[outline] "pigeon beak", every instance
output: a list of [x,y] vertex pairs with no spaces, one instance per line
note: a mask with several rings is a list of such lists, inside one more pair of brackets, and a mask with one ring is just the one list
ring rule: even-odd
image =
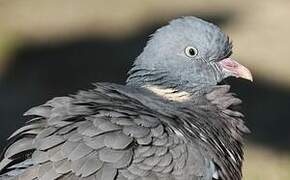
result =
[[218,62],[218,64],[222,67],[223,71],[225,71],[226,74],[230,74],[232,76],[236,76],[234,77],[246,79],[252,81],[253,81],[253,78],[251,72],[246,67],[242,65],[230,58],[226,58]]

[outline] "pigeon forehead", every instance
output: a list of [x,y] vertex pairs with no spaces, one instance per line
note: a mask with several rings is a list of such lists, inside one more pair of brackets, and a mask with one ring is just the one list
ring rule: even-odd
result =
[[193,43],[201,47],[207,48],[219,49],[221,50],[225,48],[230,45],[229,41],[228,36],[221,31],[220,28],[213,24],[205,21],[201,19],[194,17],[185,17],[173,20],[167,25],[163,27],[158,30],[155,36],[162,41],[174,41],[187,43]]
[[211,23],[205,21],[201,19],[194,17],[184,17],[182,18],[176,19],[171,21],[168,25],[164,27],[163,31],[166,32],[178,35],[182,34],[186,36],[186,35],[193,36],[197,36],[209,39],[215,37],[225,38],[226,36],[220,29],[219,27]]

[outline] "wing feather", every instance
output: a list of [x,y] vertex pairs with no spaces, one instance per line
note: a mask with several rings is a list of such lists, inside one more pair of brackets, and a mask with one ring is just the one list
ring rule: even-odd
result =
[[29,179],[29,177],[41,180],[52,179],[83,179],[112,180],[116,179],[120,180],[125,179],[161,179],[172,178],[171,174],[182,175],[182,171],[186,164],[187,152],[183,140],[176,138],[174,134],[166,130],[165,126],[156,112],[152,111],[138,101],[132,99],[121,91],[113,90],[103,85],[92,91],[87,92],[83,91],[76,95],[71,97],[61,97],[55,98],[42,105],[29,110],[24,114],[34,117],[26,125],[13,133],[10,138],[21,136],[8,147],[0,164],[0,169],[4,172],[13,172],[17,170],[11,168],[10,164],[17,164],[22,159],[11,158],[20,153],[24,153],[28,150],[33,150],[32,154],[26,154],[26,159],[31,159],[31,163],[27,165],[26,170],[21,174],[19,170],[15,177],[22,179]]

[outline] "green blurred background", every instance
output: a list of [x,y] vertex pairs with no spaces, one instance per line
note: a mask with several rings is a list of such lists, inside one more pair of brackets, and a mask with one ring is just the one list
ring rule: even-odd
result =
[[2,149],[9,134],[22,125],[26,119],[21,116],[28,108],[40,104],[53,97],[74,93],[78,90],[92,87],[90,82],[103,81],[123,83],[126,78],[126,73],[134,59],[142,50],[150,34],[173,18],[188,15],[194,15],[218,24],[232,38],[234,45],[234,58],[251,69],[254,75],[254,83],[235,79],[228,79],[234,90],[243,100],[243,110],[246,115],[247,124],[253,132],[246,137],[246,158],[244,166],[244,179],[259,180],[290,180],[290,34],[290,0],[245,0],[241,1],[219,0],[146,0],[142,1],[130,0],[29,0],[0,0],[0,118],[1,122],[0,133],[0,148]]

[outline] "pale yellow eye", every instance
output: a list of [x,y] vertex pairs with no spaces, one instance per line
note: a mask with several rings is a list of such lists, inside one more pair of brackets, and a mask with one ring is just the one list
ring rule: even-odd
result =
[[191,46],[189,46],[185,48],[185,53],[188,57],[192,57],[191,58],[196,56],[198,54],[198,50],[195,48]]

